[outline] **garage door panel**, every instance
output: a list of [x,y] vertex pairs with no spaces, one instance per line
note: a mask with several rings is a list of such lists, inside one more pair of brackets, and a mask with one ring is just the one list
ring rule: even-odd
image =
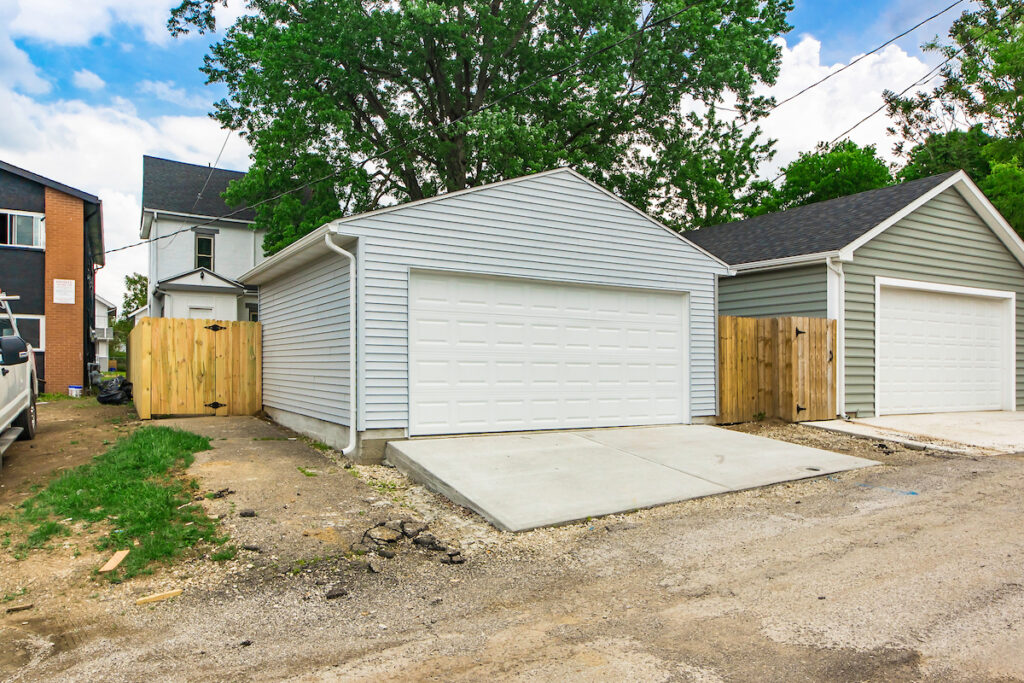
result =
[[688,305],[686,293],[630,290],[440,273],[413,273],[410,288],[410,433],[427,434],[684,422],[687,386],[686,363]]
[[880,290],[878,321],[877,370],[879,413],[914,413],[1005,409],[1008,394],[1007,379],[1012,376],[1011,335],[1013,312],[1006,299],[883,286]]

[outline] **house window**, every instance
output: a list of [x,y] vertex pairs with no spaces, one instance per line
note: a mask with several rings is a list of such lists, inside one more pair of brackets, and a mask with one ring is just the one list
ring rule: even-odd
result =
[[252,303],[245,304],[247,310],[248,316],[248,320],[251,322],[259,322],[258,309],[258,304]]
[[195,264],[195,268],[205,268],[211,271],[214,271],[214,236],[205,234],[196,234],[195,243],[195,249],[196,253]]
[[42,217],[37,215],[7,212],[0,212],[0,245],[30,247],[36,247],[41,248],[45,247],[45,235]]

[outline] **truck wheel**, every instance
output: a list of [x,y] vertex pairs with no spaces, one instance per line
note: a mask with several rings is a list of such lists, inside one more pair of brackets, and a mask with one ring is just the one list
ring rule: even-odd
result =
[[31,440],[35,437],[37,425],[37,415],[36,398],[33,393],[30,400],[30,404],[13,422],[13,427],[19,427],[23,430],[19,437],[19,440]]

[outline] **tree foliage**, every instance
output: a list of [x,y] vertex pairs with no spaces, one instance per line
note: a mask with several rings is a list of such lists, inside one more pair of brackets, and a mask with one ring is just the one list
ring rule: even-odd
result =
[[744,212],[749,216],[760,215],[879,188],[893,183],[892,173],[884,160],[879,157],[874,145],[860,146],[848,139],[830,147],[825,143],[820,143],[814,151],[803,153],[783,169],[784,179],[781,185],[777,186],[770,182],[759,182],[754,185],[754,190],[747,200],[751,206]]
[[[572,3],[525,0],[247,0],[251,14],[243,17],[212,47],[203,69],[211,83],[225,83],[230,96],[216,105],[215,117],[224,125],[244,132],[254,149],[251,172],[229,190],[228,201],[254,204],[329,175],[330,180],[258,206],[257,227],[268,229],[265,249],[274,252],[327,220],[397,202],[422,198],[568,164],[630,201],[677,225],[712,223],[732,217],[737,189],[747,186],[759,163],[771,156],[771,142],[759,141],[760,129],[745,125],[761,117],[771,101],[753,94],[756,85],[775,82],[781,53],[772,39],[788,29],[785,19],[792,0],[590,0]],[[185,0],[171,15],[172,33],[213,30],[216,0]],[[741,111],[739,117],[722,120],[716,109],[723,100]],[[627,40],[640,26],[649,29]]]
[[907,163],[898,173],[901,180],[913,180],[960,169],[965,170],[976,183],[990,175],[991,165],[985,149],[994,139],[984,131],[979,123],[965,131],[953,130],[947,133],[933,133],[922,143],[913,147],[907,154]]
[[114,349],[120,351],[124,349],[129,334],[133,326],[133,321],[129,316],[129,314],[144,306],[148,303],[148,277],[138,273],[126,275],[124,280],[125,292],[120,309],[120,313],[114,324]]

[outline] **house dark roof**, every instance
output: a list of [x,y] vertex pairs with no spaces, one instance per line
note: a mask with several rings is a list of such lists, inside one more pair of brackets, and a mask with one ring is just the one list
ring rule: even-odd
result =
[[732,265],[840,250],[959,171],[952,171],[943,174],[790,209],[741,221],[702,228],[684,233],[685,237],[711,253]]
[[59,191],[82,200],[88,203],[98,205],[101,203],[98,197],[50,179],[12,165],[6,162],[0,161],[0,170],[6,171],[13,174]]
[[[249,208],[234,214],[240,207],[229,206],[221,196],[231,181],[241,179],[245,174],[241,172],[219,169],[207,167],[148,156],[143,157],[143,193],[142,200],[143,210],[165,211],[174,213],[215,217],[230,214],[232,220],[255,221],[255,211]],[[201,190],[202,196],[197,203],[196,199]]]

